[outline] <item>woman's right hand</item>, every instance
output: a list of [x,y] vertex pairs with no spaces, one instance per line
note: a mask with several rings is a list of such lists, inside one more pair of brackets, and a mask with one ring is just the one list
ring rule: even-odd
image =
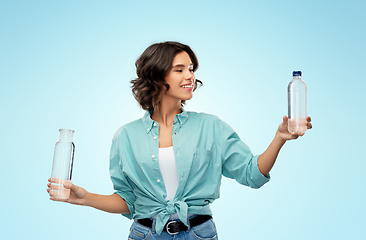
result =
[[[86,200],[88,196],[89,192],[85,190],[85,189],[73,184],[71,182],[69,183],[65,183],[63,184],[66,189],[70,189],[70,195],[68,199],[59,199],[55,198],[50,195],[50,200],[56,201],[67,202],[72,204],[81,205],[86,205]],[[51,184],[52,182],[51,178],[48,179],[49,183],[47,185],[48,187],[47,192],[50,193]]]

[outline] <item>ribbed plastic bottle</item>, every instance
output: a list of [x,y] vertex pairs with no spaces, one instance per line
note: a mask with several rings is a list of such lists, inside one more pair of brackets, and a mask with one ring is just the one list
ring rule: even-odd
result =
[[73,136],[74,130],[60,129],[59,132],[59,139],[55,146],[53,162],[51,177],[51,185],[49,195],[52,197],[59,199],[68,199],[70,194],[70,190],[63,187],[63,183],[71,182],[74,154],[75,146],[73,142]]
[[288,131],[291,133],[304,133],[307,129],[306,123],[307,109],[307,88],[306,84],[301,77],[302,73],[301,71],[293,71],[293,78],[288,85],[288,119],[289,117],[288,126]]

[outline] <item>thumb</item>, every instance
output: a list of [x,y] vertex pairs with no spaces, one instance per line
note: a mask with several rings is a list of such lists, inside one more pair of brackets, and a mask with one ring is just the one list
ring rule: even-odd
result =
[[288,125],[288,118],[285,114],[283,117],[283,125],[286,126]]
[[70,182],[66,183],[63,184],[66,189],[71,189],[75,188],[75,185],[74,185]]

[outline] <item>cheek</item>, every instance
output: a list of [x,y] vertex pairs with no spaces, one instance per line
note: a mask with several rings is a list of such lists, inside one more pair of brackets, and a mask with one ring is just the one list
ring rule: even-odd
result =
[[165,79],[164,79],[167,84],[171,86],[175,85],[177,82],[177,78],[173,76],[175,75],[170,74],[166,76]]

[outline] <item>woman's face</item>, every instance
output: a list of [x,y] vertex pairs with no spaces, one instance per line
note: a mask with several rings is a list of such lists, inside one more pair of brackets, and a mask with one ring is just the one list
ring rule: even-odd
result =
[[168,74],[165,78],[166,83],[168,83],[170,87],[168,91],[165,95],[174,98],[178,100],[187,100],[191,99],[193,95],[193,91],[195,83],[195,76],[193,70],[193,65],[191,60],[188,54],[184,51],[179,53],[175,57],[173,61],[172,68]]

